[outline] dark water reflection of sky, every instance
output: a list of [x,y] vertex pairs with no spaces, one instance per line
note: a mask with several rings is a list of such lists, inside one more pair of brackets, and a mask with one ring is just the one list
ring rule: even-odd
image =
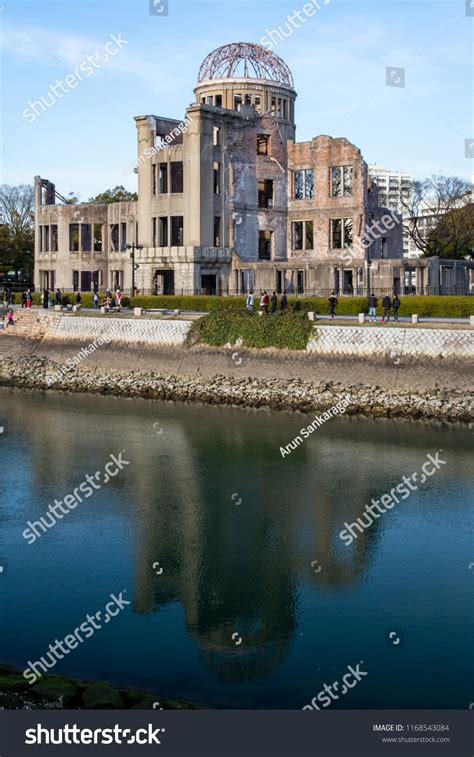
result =
[[[0,390],[1,460],[1,556],[7,559],[8,571],[1,578],[1,660],[23,665],[44,655],[50,643],[67,635],[89,614],[103,607],[111,593],[124,590],[133,604],[58,664],[53,672],[102,680],[220,707],[301,708],[325,685],[341,678],[347,667],[363,660],[367,676],[332,708],[467,708],[473,699],[471,656],[474,547],[472,537],[472,431],[462,427],[344,418],[330,421],[284,460],[279,453],[313,417],[116,399],[22,393]],[[420,469],[428,453],[441,449],[448,463],[419,491],[378,520],[349,548],[337,537],[346,520],[355,520],[370,499],[390,490],[406,475]],[[22,534],[28,520],[38,520],[55,497],[61,499],[122,449],[130,465],[29,547]],[[396,647],[386,641],[390,629],[402,633],[402,644]]]

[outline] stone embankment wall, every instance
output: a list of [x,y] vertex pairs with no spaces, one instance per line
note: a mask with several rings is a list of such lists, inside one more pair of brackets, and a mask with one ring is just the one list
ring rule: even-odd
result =
[[191,325],[190,321],[142,318],[133,319],[127,318],[72,316],[64,316],[55,321],[45,332],[45,338],[67,341],[78,340],[85,342],[92,342],[98,337],[113,342],[153,345],[182,345]]

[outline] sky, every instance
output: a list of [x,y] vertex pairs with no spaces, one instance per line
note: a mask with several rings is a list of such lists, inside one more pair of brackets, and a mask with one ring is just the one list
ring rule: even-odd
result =
[[[233,41],[259,42],[268,30],[279,28],[295,10],[302,10],[308,0],[155,0],[168,5],[167,14],[150,15],[150,0],[56,0],[52,2],[0,0],[1,105],[0,182],[9,184],[30,183],[37,174],[54,182],[60,194],[76,193],[81,201],[119,184],[135,192],[137,177],[126,170],[137,157],[135,116],[151,114],[182,119],[187,106],[194,101],[193,91],[201,62],[211,50]],[[474,138],[472,102],[472,36],[474,8],[467,10],[471,0],[444,0],[437,2],[410,0],[319,0],[320,9],[273,48],[291,68],[298,97],[296,103],[297,142],[322,134],[347,138],[361,149],[364,160],[422,178],[435,174],[455,175],[471,179],[474,157],[466,157],[466,141]],[[82,63],[83,80],[56,89],[58,96],[47,95],[50,84],[62,80]],[[387,86],[387,67],[404,68],[405,86]],[[43,96],[50,105],[44,112],[38,106],[36,116],[27,108]],[[116,53],[106,61],[105,44],[108,50]],[[94,68],[86,61],[96,54]],[[397,72],[388,81],[401,82]]]

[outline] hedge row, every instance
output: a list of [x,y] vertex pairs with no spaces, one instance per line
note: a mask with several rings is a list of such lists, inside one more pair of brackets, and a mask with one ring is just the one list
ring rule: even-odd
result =
[[304,350],[313,330],[313,325],[304,313],[289,312],[270,314],[260,316],[256,312],[251,314],[244,310],[238,309],[233,310],[228,309],[212,312],[207,316],[194,321],[187,335],[187,345],[202,343],[213,346],[222,346],[229,343],[234,344],[241,338],[242,346],[256,348],[273,347],[281,349]]
[[[147,309],[167,308],[171,310],[176,309],[214,312],[216,310],[232,309],[245,309],[246,297],[192,296],[178,296],[164,295],[162,296],[145,296],[132,298],[132,306]],[[401,303],[400,314],[409,316],[414,313],[423,316],[454,317],[467,317],[474,314],[474,297],[466,296],[414,296],[406,297],[400,296]],[[298,311],[312,311],[322,314],[327,314],[329,310],[327,298],[289,298],[288,304],[289,310]],[[366,297],[340,297],[336,314],[355,315],[361,312],[368,312],[368,302]],[[381,312],[381,306],[382,298],[379,298],[379,312]],[[254,308],[258,310],[258,300]]]

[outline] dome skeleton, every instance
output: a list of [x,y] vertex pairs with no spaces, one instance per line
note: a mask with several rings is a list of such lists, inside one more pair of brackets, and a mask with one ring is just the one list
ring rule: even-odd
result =
[[198,83],[202,83],[206,81],[216,79],[239,78],[237,71],[243,61],[244,73],[244,78],[264,80],[281,84],[290,88],[294,87],[293,77],[289,68],[279,56],[260,45],[248,43],[233,43],[216,49],[205,58],[199,70]]

